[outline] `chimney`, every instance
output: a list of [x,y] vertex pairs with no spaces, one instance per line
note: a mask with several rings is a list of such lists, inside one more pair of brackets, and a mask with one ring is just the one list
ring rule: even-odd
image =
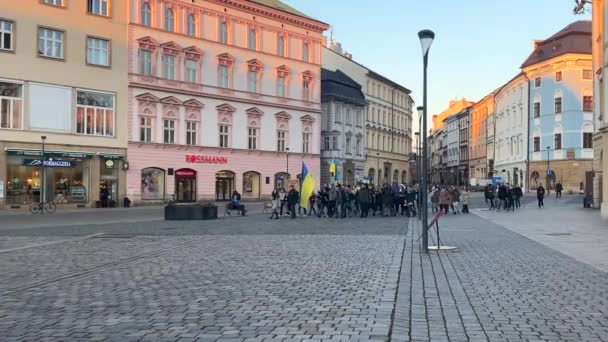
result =
[[343,54],[343,52],[342,48],[341,43],[333,42],[332,43],[330,48],[335,52],[341,55]]
[[533,48],[536,49],[545,41],[542,40],[533,40]]
[[346,52],[342,55],[345,57],[351,60],[352,60],[352,54],[351,54],[347,52]]

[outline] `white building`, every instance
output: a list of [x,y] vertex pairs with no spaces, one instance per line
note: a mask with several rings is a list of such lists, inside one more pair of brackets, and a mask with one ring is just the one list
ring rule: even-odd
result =
[[445,138],[443,143],[446,147],[447,153],[446,168],[446,184],[453,185],[457,183],[459,165],[460,161],[459,134],[460,136],[459,121],[458,113],[453,115],[448,117],[443,121],[446,133]]
[[494,167],[496,171],[495,176],[500,176],[504,182],[521,185],[523,189],[527,189],[527,158],[528,114],[527,110],[528,98],[528,82],[524,74],[520,73],[500,88],[495,97],[496,104],[495,115],[495,162]]

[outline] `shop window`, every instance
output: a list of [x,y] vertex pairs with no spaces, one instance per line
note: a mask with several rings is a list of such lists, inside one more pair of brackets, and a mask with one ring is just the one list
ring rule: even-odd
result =
[[275,174],[274,180],[275,178],[274,188],[277,190],[287,190],[289,183],[290,178],[289,174],[282,172]]
[[229,201],[233,192],[235,188],[235,174],[231,171],[227,171],[223,170],[216,173],[216,200],[221,201]]
[[165,188],[165,170],[158,168],[146,168],[142,169],[141,176],[141,200],[161,200],[164,198]]
[[77,91],[77,122],[76,133],[88,135],[109,136],[114,136],[114,95],[110,94],[81,91]]
[[100,159],[100,195],[101,207],[116,207],[118,199],[118,180],[119,160],[111,159]]
[[242,197],[251,199],[252,198],[256,198],[254,199],[260,198],[261,192],[261,178],[259,172],[250,171],[243,174],[243,192]]
[[23,110],[22,105],[23,101],[22,94],[22,85],[20,84],[4,82],[0,82],[0,128],[21,129],[22,127],[22,112]]

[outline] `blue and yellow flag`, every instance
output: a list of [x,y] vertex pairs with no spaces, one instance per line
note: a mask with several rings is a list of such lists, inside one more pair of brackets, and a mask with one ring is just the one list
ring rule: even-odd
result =
[[312,176],[309,172],[304,162],[302,162],[302,171],[301,176],[302,181],[300,195],[300,207],[308,209],[309,207],[309,200],[314,191],[316,185],[314,180]]
[[330,164],[329,169],[330,175],[333,177],[335,177],[336,173],[336,165],[335,158],[334,156]]

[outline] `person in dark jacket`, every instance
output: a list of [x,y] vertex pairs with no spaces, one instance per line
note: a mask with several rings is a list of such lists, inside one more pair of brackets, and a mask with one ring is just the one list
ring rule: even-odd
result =
[[485,188],[484,192],[486,204],[489,204],[491,210],[495,209],[494,201],[495,195],[494,186],[493,188],[492,184],[487,184],[487,186]]
[[513,189],[514,201],[515,209],[519,209],[521,206],[521,201],[520,201],[523,196],[523,192],[521,186],[517,184]]
[[367,184],[363,184],[362,188],[361,188],[357,194],[357,200],[359,204],[361,211],[360,218],[368,217],[369,208],[371,200],[371,194],[369,189],[368,188]]
[[560,198],[562,197],[563,185],[559,181],[556,185],[556,198]]
[[289,211],[291,215],[291,218],[294,219],[296,218],[296,214],[295,207],[299,200],[299,194],[297,190],[296,191],[293,185],[292,185],[287,195],[287,203]]
[[537,189],[537,194],[538,206],[539,208],[543,208],[544,206],[544,202],[545,190],[541,183]]
[[498,203],[500,203],[497,209],[499,210],[501,209],[506,210],[507,208],[507,200],[508,190],[505,184],[501,184],[498,189],[498,198],[500,202]]

